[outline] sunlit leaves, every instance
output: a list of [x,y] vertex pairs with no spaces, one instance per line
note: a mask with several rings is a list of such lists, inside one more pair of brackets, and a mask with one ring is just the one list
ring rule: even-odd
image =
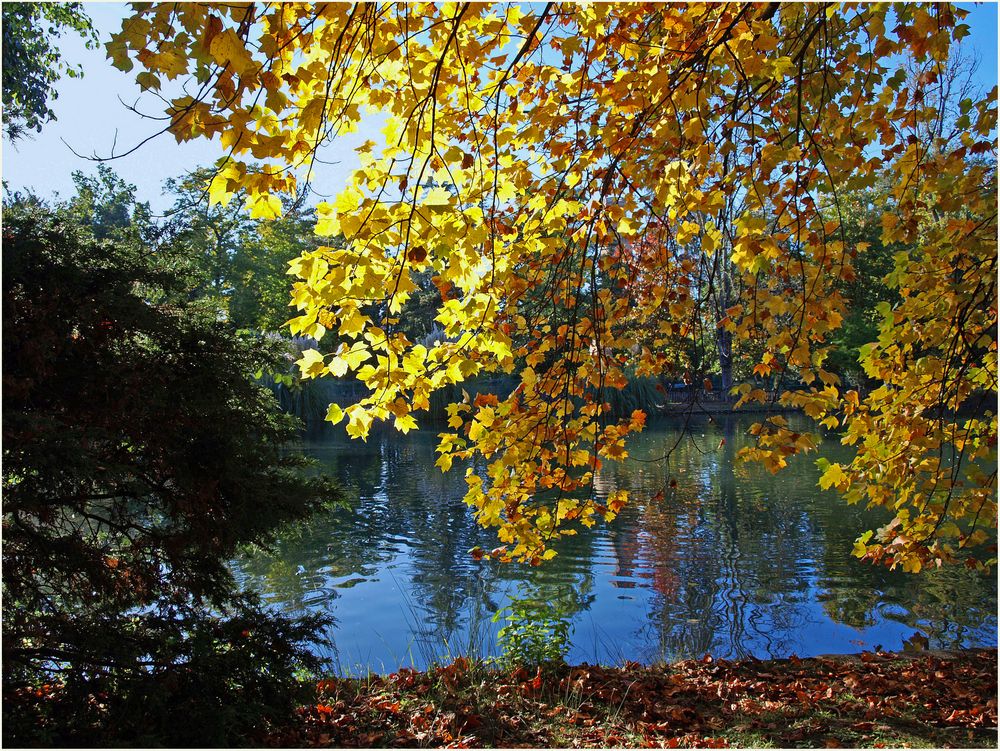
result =
[[302,356],[295,364],[300,370],[304,377],[313,377],[322,373],[325,369],[324,358],[322,354],[314,349],[310,349],[303,352]]
[[232,28],[226,30],[213,36],[209,46],[209,51],[213,59],[218,65],[231,68],[240,75],[245,75],[255,69],[256,65],[250,53],[246,48],[243,41]]
[[262,194],[247,200],[247,205],[251,218],[274,219],[278,218],[281,213],[281,204],[280,200],[276,195],[270,194]]
[[819,465],[822,472],[819,482],[820,487],[824,489],[837,488],[838,490],[847,485],[849,479],[838,462],[832,464],[825,460],[820,460],[816,463]]
[[[505,397],[482,394],[451,406],[437,464],[446,471],[461,459],[469,472],[467,502],[504,543],[498,557],[540,561],[552,540],[575,525],[613,518],[626,498],[597,492],[602,461],[627,459],[627,436],[642,428],[644,415],[612,419],[606,398],[636,376],[703,381],[705,364],[696,351],[722,332],[746,355],[753,378],[735,388],[739,406],[795,406],[827,429],[842,428],[859,455],[823,471],[821,485],[895,511],[898,525],[863,544],[863,555],[912,570],[929,561],[957,560],[976,530],[947,522],[992,525],[996,511],[995,477],[976,468],[995,462],[996,419],[992,412],[968,420],[951,417],[972,398],[996,389],[995,202],[995,99],[963,102],[955,137],[928,136],[943,105],[932,98],[962,12],[944,5],[819,6],[784,4],[491,6],[418,4],[183,7],[156,5],[140,10],[108,47],[117,65],[136,59],[149,74],[177,74],[172,50],[188,49],[187,65],[208,93],[172,103],[172,130],[178,138],[219,136],[226,153],[208,193],[222,203],[241,189],[254,216],[277,216],[279,193],[295,191],[322,143],[357,129],[366,111],[381,112],[383,141],[358,148],[361,166],[334,198],[318,203],[316,234],[329,242],[292,262],[292,333],[333,339],[326,356],[304,355],[303,374],[357,378],[369,394],[343,410],[350,435],[365,438],[376,420],[409,431],[432,393],[486,373],[520,374],[520,385]],[[827,359],[848,309],[843,289],[864,246],[848,241],[843,222],[845,195],[881,182],[891,186],[881,222],[883,243],[902,247],[887,282],[902,301],[883,310],[879,339],[863,349],[863,367],[881,385],[862,395],[845,387]],[[765,416],[744,456],[777,471],[819,441]],[[441,296],[436,319],[444,334],[434,342],[412,342],[398,327],[418,274],[427,272]],[[904,62],[924,67],[913,83]]]

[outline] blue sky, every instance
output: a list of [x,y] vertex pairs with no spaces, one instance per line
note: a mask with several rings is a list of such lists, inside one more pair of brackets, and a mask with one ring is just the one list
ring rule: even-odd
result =
[[[50,104],[58,119],[43,126],[42,131],[13,145],[4,137],[2,144],[2,175],[11,190],[32,188],[40,197],[50,197],[55,191],[67,198],[74,192],[71,176],[73,171],[95,172],[96,163],[73,154],[106,156],[123,153],[164,127],[162,122],[145,119],[127,109],[121,100],[133,106],[141,93],[134,80],[137,70],[127,74],[113,68],[102,48],[88,51],[79,36],[69,33],[58,41],[64,61],[83,64],[83,78],[62,78],[58,84],[59,97]],[[222,154],[218,144],[201,139],[180,144],[170,134],[162,134],[132,153],[108,163],[123,178],[137,187],[140,199],[149,201],[154,211],[165,211],[172,201],[161,194],[163,182],[201,165],[211,164]],[[358,164],[353,148],[369,138],[376,140],[380,137],[369,131],[359,131],[328,147],[322,159],[340,163],[316,166],[313,183],[314,192],[335,196]],[[83,3],[99,33],[102,44],[118,29],[129,8],[123,3]],[[152,96],[142,96],[137,109],[150,115],[162,116],[162,103]],[[382,124],[374,117],[369,127],[377,132]]]
[[[2,145],[2,176],[12,190],[30,188],[44,198],[56,192],[68,197],[72,192],[71,171],[94,172],[95,163],[74,155],[70,148],[83,155],[110,156],[113,147],[120,154],[160,129],[159,123],[144,119],[126,109],[118,97],[132,105],[140,93],[134,82],[135,72],[128,74],[113,69],[101,50],[86,50],[78,36],[66,35],[59,42],[63,57],[71,63],[83,63],[85,77],[59,81],[59,98],[51,104],[58,120],[45,125],[42,132],[13,146],[4,138]],[[160,194],[163,182],[197,166],[213,162],[220,154],[216,143],[200,141],[178,145],[170,135],[163,135],[144,145],[133,154],[110,162],[116,173],[137,186],[141,200],[149,200],[154,210],[163,211],[170,203]],[[958,5],[971,11],[967,20],[972,34],[965,42],[975,50],[981,63],[976,77],[985,92],[997,83],[998,62],[997,43],[997,3]],[[313,182],[314,190],[323,195],[336,195],[358,162],[352,148],[369,138],[378,141],[378,121],[373,118],[368,131],[350,135],[329,147],[323,159],[339,163],[320,167]],[[117,3],[84,3],[104,42],[119,27],[127,6]],[[158,116],[156,99],[146,98],[138,107]]]

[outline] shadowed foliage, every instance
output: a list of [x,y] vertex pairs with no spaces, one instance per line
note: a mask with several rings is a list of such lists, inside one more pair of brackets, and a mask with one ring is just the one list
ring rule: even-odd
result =
[[101,241],[66,212],[11,206],[5,211],[3,281],[3,537],[4,743],[17,745],[164,744],[222,745],[291,711],[299,669],[319,667],[304,646],[324,621],[319,618],[292,619],[265,611],[253,596],[237,591],[227,563],[241,545],[272,542],[278,524],[302,518],[339,497],[330,481],[307,470],[306,460],[281,449],[294,434],[294,420],[278,414],[272,397],[250,375],[272,365],[277,352],[266,340],[241,338],[182,295],[184,263],[121,236]]

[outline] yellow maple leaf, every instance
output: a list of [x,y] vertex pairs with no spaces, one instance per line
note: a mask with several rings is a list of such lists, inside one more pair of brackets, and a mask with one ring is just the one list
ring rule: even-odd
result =
[[282,209],[281,201],[276,195],[266,193],[253,196],[248,196],[247,201],[251,218],[260,218],[270,220],[276,219],[280,217]]
[[227,29],[214,37],[210,45],[210,53],[217,64],[224,66],[228,66],[238,74],[242,76],[252,72],[258,67],[242,41],[233,29]]

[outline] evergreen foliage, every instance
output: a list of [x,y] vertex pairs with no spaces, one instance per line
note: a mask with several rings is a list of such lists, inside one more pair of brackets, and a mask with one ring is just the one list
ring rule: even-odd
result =
[[221,745],[243,739],[292,711],[299,670],[319,667],[305,647],[324,623],[317,617],[295,619],[267,611],[252,595],[240,592],[226,563],[242,545],[272,543],[280,524],[300,519],[340,497],[329,480],[309,472],[304,459],[281,448],[294,434],[294,420],[278,414],[272,396],[252,379],[253,372],[272,367],[278,353],[268,340],[238,337],[209,310],[187,300],[184,262],[121,235],[100,241],[68,211],[37,207],[7,206],[4,223],[3,310],[3,537],[4,743],[20,745],[70,745],[133,744]]

